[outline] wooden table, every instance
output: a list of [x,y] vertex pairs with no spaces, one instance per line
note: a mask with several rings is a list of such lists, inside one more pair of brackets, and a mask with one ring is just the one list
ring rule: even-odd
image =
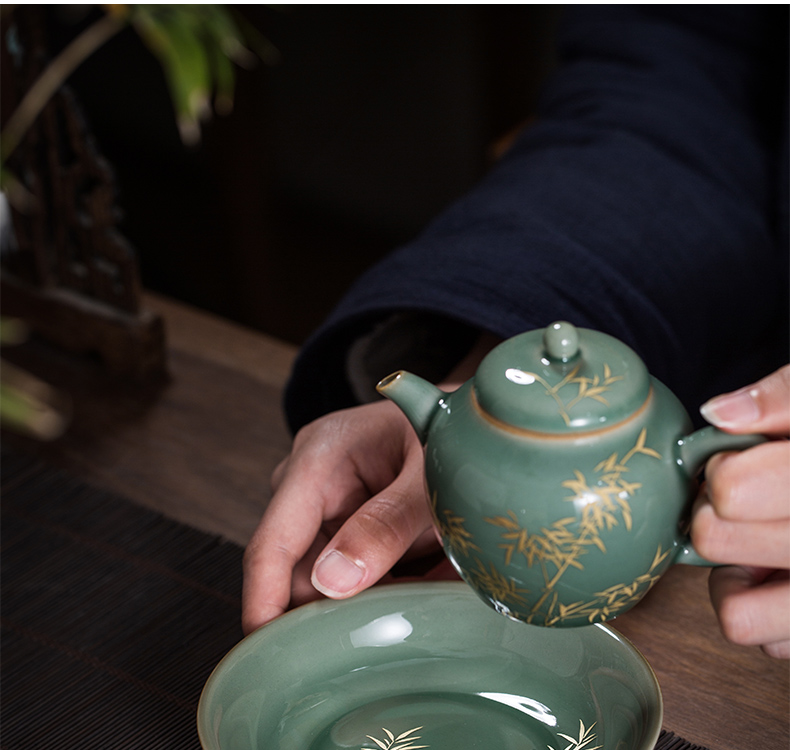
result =
[[[108,380],[94,365],[74,360],[38,346],[26,346],[10,354],[13,360],[71,393],[75,405],[72,426],[65,436],[48,446],[6,436],[23,449],[37,453],[48,462],[182,522],[245,545],[269,499],[269,474],[289,450],[289,438],[281,412],[281,392],[295,354],[294,347],[157,296],[147,295],[146,306],[164,315],[167,329],[170,377],[167,383],[146,388],[121,386]],[[790,672],[787,662],[771,660],[757,649],[731,646],[720,634],[707,594],[707,570],[678,565],[670,571],[636,609],[618,619],[614,626],[635,643],[653,667],[661,685],[665,703],[664,727],[692,742],[708,746],[711,750],[782,749],[790,747]]]

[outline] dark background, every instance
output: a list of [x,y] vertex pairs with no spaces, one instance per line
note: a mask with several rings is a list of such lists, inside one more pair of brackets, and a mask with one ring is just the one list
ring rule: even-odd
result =
[[[350,283],[380,256],[416,235],[442,208],[473,185],[490,164],[495,143],[532,114],[541,83],[554,64],[552,41],[561,6],[300,5],[292,6],[241,6],[237,9],[278,49],[280,62],[239,71],[234,112],[210,121],[197,148],[181,144],[161,68],[131,28],[123,31],[79,68],[70,81],[100,148],[115,170],[123,218],[121,229],[137,250],[144,286],[298,344],[318,325]],[[81,6],[50,6],[47,11],[53,50],[63,45],[100,12]]]

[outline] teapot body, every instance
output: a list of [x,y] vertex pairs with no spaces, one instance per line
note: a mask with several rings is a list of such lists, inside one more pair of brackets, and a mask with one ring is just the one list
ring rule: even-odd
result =
[[463,579],[494,609],[516,620],[546,626],[578,626],[611,619],[633,607],[678,558],[688,540],[685,531],[695,486],[678,461],[678,442],[691,428],[690,419],[678,399],[660,382],[651,377],[649,395],[642,408],[627,419],[604,430],[553,435],[502,424],[479,406],[472,381],[451,395],[432,418],[425,451],[427,492],[445,552]]
[[633,350],[608,335],[559,321],[540,331],[524,332],[496,346],[480,363],[473,379],[450,395],[415,375],[400,370],[379,382],[379,391],[399,405],[425,447],[425,475],[432,511],[446,553],[463,579],[495,610],[514,619],[543,626],[580,626],[614,618],[634,606],[674,562],[711,566],[693,550],[686,532],[696,485],[695,474],[714,453],[725,450],[746,450],[766,440],[764,436],[725,433],[710,425],[692,433],[689,416],[674,394],[651,375]]

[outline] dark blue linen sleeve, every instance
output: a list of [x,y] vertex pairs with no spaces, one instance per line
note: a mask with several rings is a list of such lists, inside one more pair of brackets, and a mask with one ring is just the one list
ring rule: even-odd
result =
[[612,6],[576,6],[568,13],[559,40],[560,65],[544,92],[537,119],[475,190],[444,212],[414,242],[398,250],[361,277],[301,351],[286,392],[286,411],[293,430],[325,412],[354,403],[345,376],[345,355],[352,342],[393,311],[416,311],[505,337],[561,319],[607,332],[625,341],[644,358],[651,372],[676,392],[691,411],[713,394],[748,383],[787,361],[787,6]]

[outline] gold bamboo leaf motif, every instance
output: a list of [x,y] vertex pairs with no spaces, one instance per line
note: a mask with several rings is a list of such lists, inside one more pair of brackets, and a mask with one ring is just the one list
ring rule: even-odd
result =
[[511,564],[513,554],[517,552],[525,556],[530,567],[534,564],[536,560],[542,563],[551,562],[559,566],[563,557],[561,551],[563,547],[574,540],[575,536],[567,527],[576,521],[575,517],[569,517],[556,521],[548,528],[542,528],[539,534],[530,534],[526,528],[522,528],[518,522],[515,514],[511,509],[506,516],[485,517],[484,521],[496,526],[502,527],[507,530],[500,537],[506,542],[498,546],[505,550],[505,565]]
[[389,729],[381,727],[387,738],[386,740],[378,739],[370,735],[365,736],[375,743],[382,750],[418,750],[430,747],[427,745],[415,745],[411,743],[422,738],[414,733],[424,728],[420,726],[406,731],[396,736]]
[[659,565],[663,562],[670,553],[670,549],[663,553],[661,550],[661,545],[659,545],[656,554],[649,570],[651,573]]
[[671,550],[663,551],[659,545],[653,560],[647,572],[639,576],[631,582],[616,584],[600,592],[596,592],[594,599],[584,602],[576,602],[570,605],[560,605],[558,609],[558,616],[550,621],[547,617],[546,624],[555,624],[561,620],[570,617],[586,617],[589,622],[604,621],[614,616],[640,599],[653,587],[661,576],[655,570],[667,558]]
[[[621,607],[633,600],[634,594],[621,587],[612,592],[596,594],[595,602],[566,605],[558,604],[553,589],[568,569],[584,570],[582,559],[593,548],[606,555],[607,550],[602,534],[621,524],[630,532],[633,524],[630,500],[641,487],[641,483],[628,481],[622,476],[629,471],[628,464],[636,454],[661,459],[661,454],[646,445],[647,431],[643,428],[631,449],[621,457],[615,452],[594,466],[595,481],[591,481],[578,469],[573,471],[573,478],[562,482],[562,486],[574,493],[564,499],[581,506],[581,518],[567,517],[532,533],[520,524],[517,515],[511,509],[504,515],[483,518],[487,522],[502,529],[500,548],[505,551],[505,565],[511,564],[514,554],[521,554],[529,566],[540,565],[545,583],[544,592],[532,609],[533,616],[543,612],[547,625],[568,617],[608,618]],[[655,578],[647,574],[645,579],[629,584],[643,588],[645,584],[653,585]],[[486,577],[493,578],[491,574],[478,562]],[[487,589],[497,588],[489,580]],[[596,603],[602,597],[606,600],[603,604]],[[659,563],[655,561],[651,570]]]
[[486,592],[496,601],[506,605],[510,603],[524,604],[526,599],[520,594],[527,594],[527,590],[518,588],[512,579],[501,574],[492,563],[488,570],[482,561],[477,558],[477,569],[470,571],[470,575],[478,588]]
[[437,493],[434,491],[431,503],[434,519],[442,537],[455,553],[469,556],[471,551],[479,551],[479,547],[474,543],[472,534],[465,527],[465,519],[449,509],[444,509],[441,517],[437,510]]
[[[397,736],[387,728],[382,727],[381,731],[385,734],[386,739],[379,739],[370,735],[365,736],[375,743],[380,750],[425,750],[430,745],[416,745],[412,743],[421,739],[419,735],[413,734],[424,727],[420,726],[406,731]],[[558,736],[569,742],[562,750],[601,750],[602,745],[591,745],[596,739],[596,734],[592,731],[597,722],[593,722],[589,727],[585,727],[584,722],[580,718],[578,737],[558,732]],[[547,746],[548,750],[556,750],[550,746]]]
[[[604,367],[603,379],[598,374],[591,377],[579,376],[580,363],[575,366],[561,381],[553,386],[541,376],[533,372],[525,372],[543,385],[547,394],[555,400],[558,406],[559,412],[566,424],[570,425],[569,411],[578,403],[586,398],[591,398],[607,406],[610,405],[603,394],[609,391],[613,383],[625,378],[621,375],[613,375],[609,366],[605,362]],[[577,393],[566,401],[560,393],[569,386],[577,386]]]
[[[558,732],[558,736],[570,742],[563,750],[595,750],[599,750],[604,746],[600,745],[590,746],[590,743],[595,741],[597,735],[591,731],[597,722],[594,722],[590,727],[586,728],[582,720],[580,718],[579,736],[575,737]],[[546,746],[551,750],[556,750],[550,746]]]

